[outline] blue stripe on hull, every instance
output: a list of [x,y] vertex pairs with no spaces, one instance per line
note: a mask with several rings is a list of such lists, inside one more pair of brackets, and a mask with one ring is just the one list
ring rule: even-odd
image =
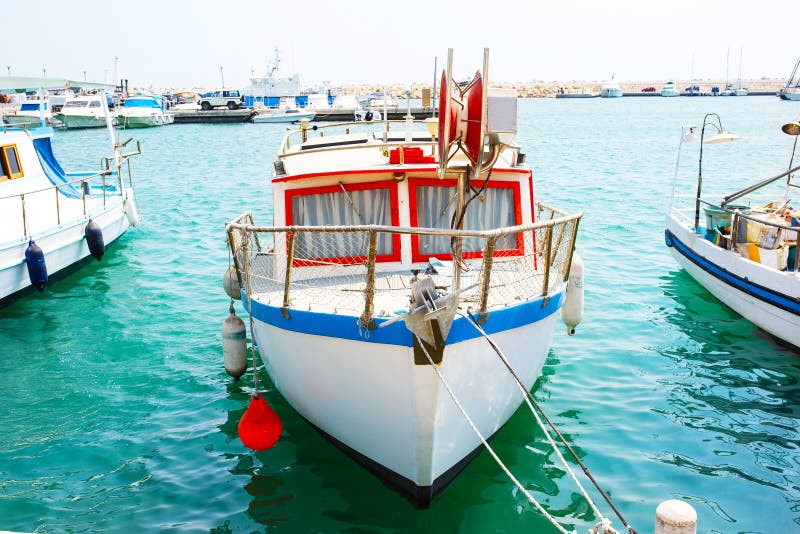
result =
[[[367,342],[413,347],[413,336],[402,321],[397,322],[384,328],[366,331],[358,324],[358,318],[353,316],[289,309],[290,319],[283,319],[280,307],[268,305],[252,300],[253,318],[285,330],[323,336]],[[562,306],[564,295],[563,291],[547,300],[540,298],[493,311],[489,315],[487,323],[481,326],[489,334],[501,332],[537,322],[557,312]],[[462,317],[456,315],[446,342],[450,344],[476,338],[480,336],[476,329]],[[392,317],[375,317],[376,325],[388,320]],[[247,298],[243,291],[242,303],[247,307]]]
[[780,309],[787,311],[796,315],[800,315],[800,302],[792,298],[744,279],[716,265],[697,254],[667,229],[665,235],[668,246],[672,246],[685,257],[713,276],[730,286]]

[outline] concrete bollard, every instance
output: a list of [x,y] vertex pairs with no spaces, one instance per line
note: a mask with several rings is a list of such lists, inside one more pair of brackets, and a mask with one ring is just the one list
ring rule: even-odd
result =
[[661,503],[657,508],[656,512],[655,529],[655,534],[696,534],[697,530],[697,513],[691,505],[683,501],[672,499]]

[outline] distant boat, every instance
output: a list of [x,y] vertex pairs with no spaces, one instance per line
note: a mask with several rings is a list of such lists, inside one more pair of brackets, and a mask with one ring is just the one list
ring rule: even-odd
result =
[[[0,127],[4,121],[6,125],[14,127],[36,127],[40,126],[43,119],[48,126],[53,126],[60,125],[60,122],[53,119],[50,109],[50,104],[46,99],[43,104],[39,98],[28,100],[23,102],[18,110],[9,113],[5,113],[2,117],[3,121],[0,123]],[[44,106],[43,112],[39,111],[42,105]]]
[[691,85],[687,87],[686,87],[684,91],[684,96],[699,96],[701,95],[701,91],[699,86],[697,85]]
[[605,98],[618,98],[623,96],[623,92],[620,87],[619,83],[614,80],[614,75],[612,74],[611,80],[607,81],[602,85],[600,93],[600,97]]
[[742,50],[740,47],[740,55],[739,70],[736,85],[734,91],[734,96],[745,96],[749,93],[747,87],[743,85],[741,80],[742,62]]
[[594,93],[583,88],[577,91],[573,91],[570,89],[565,90],[564,88],[560,88],[558,93],[555,94],[556,98],[594,98],[599,96],[599,93]]
[[296,122],[302,119],[314,120],[317,112],[301,110],[297,108],[266,108],[255,111],[252,120],[255,123],[289,123]]
[[66,102],[59,113],[54,114],[54,118],[60,121],[64,127],[69,129],[82,128],[98,128],[106,126],[106,119],[102,99],[106,98],[104,94],[98,93],[80,95],[73,99]]
[[674,82],[670,81],[662,87],[661,92],[661,97],[672,97],[679,96],[678,90]]
[[117,121],[119,126],[123,128],[142,128],[160,126],[171,124],[174,120],[174,115],[164,112],[160,98],[150,95],[143,95],[139,94],[128,97],[117,115]]
[[799,57],[786,84],[777,94],[782,100],[796,101],[800,101],[800,78],[796,78],[797,72],[800,65],[800,59]]

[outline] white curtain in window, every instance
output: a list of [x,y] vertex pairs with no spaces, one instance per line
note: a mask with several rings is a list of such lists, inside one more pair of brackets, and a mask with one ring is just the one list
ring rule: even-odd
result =
[[[358,190],[306,195],[297,195],[292,198],[292,224],[304,226],[358,225],[375,224],[391,226],[391,197],[389,188],[380,189]],[[358,256],[366,256],[368,252],[368,233],[344,233],[328,234],[303,232],[296,235],[295,254],[297,258],[336,258]],[[379,232],[377,242],[377,255],[386,255],[392,252],[391,235]]]
[[[467,208],[462,228],[472,230],[486,230],[516,225],[514,191],[509,188],[487,188],[481,196],[473,200]],[[455,199],[456,191],[454,187],[434,186],[416,186],[417,218],[419,227],[450,228],[452,218],[455,208]],[[419,236],[419,252],[424,255],[451,254],[450,238],[445,236]],[[481,250],[485,244],[485,239],[468,238],[463,241],[463,251],[470,252]],[[511,235],[498,239],[496,243],[496,249],[511,249],[516,248],[515,236]]]

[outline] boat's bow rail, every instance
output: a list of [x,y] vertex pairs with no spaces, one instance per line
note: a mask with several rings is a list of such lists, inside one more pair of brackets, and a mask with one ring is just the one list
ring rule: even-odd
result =
[[[256,226],[250,211],[227,223],[228,242],[241,287],[246,289],[250,298],[281,308],[286,316],[291,308],[305,310],[349,314],[360,317],[363,326],[370,326],[375,317],[388,317],[408,310],[410,284],[422,270],[431,275],[438,290],[451,293],[458,290],[460,300],[469,303],[475,312],[485,313],[525,301],[555,295],[562,291],[569,272],[581,213],[569,214],[540,203],[538,207],[538,222],[483,231],[369,225],[353,226],[298,226],[278,227]],[[392,253],[403,246],[425,239],[445,240],[455,250],[462,250],[462,262],[433,257],[427,262],[405,263]]]

